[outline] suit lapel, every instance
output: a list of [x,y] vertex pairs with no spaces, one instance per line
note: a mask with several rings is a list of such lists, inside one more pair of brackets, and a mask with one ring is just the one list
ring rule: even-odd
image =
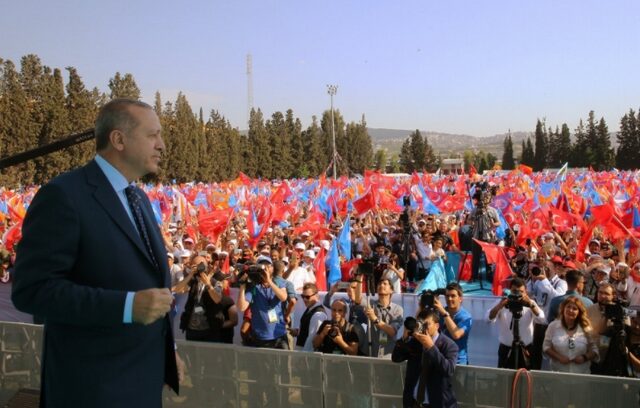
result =
[[106,177],[95,161],[91,161],[85,168],[89,184],[95,185],[94,197],[99,204],[122,231],[146,258],[151,264],[152,262],[142,240],[131,220],[123,207],[123,205]]

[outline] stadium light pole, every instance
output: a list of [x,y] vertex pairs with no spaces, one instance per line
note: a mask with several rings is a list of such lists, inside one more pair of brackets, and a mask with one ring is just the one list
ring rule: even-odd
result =
[[331,106],[331,128],[332,132],[333,152],[333,156],[332,160],[333,164],[333,175],[335,181],[337,178],[337,155],[335,135],[335,128],[333,108],[333,96],[336,95],[338,87],[337,85],[327,85],[327,91],[330,96]]

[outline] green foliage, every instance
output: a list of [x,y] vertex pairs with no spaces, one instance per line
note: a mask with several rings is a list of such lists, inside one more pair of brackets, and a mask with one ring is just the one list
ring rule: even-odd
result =
[[636,169],[640,164],[640,111],[637,117],[633,110],[634,109],[630,109],[629,113],[625,114],[621,119],[620,124],[620,130],[617,135],[618,146],[615,159],[616,167],[623,170],[632,169]]
[[127,98],[139,100],[141,93],[131,73],[127,73],[123,76],[121,76],[120,72],[116,72],[115,76],[109,80],[110,99],[121,98]]
[[530,138],[527,138],[526,143],[523,139],[522,145],[523,143],[522,153],[520,163],[529,166],[533,166],[535,161],[535,155],[533,145]]
[[547,136],[545,128],[544,123],[538,119],[536,124],[535,135],[535,151],[533,161],[533,167],[534,171],[540,171],[544,169],[547,165],[548,151],[548,147]]
[[380,149],[375,152],[374,159],[374,167],[375,169],[384,173],[386,170],[387,154],[385,150],[381,149]]
[[416,129],[403,144],[400,153],[400,164],[401,168],[404,172],[411,173],[414,171],[420,171],[435,172],[439,165],[439,160],[436,156],[432,147],[428,142],[427,136],[422,137],[420,131]]
[[515,167],[515,162],[514,155],[512,138],[510,132],[507,137],[505,137],[503,145],[504,150],[502,160],[502,169],[507,170],[513,170]]

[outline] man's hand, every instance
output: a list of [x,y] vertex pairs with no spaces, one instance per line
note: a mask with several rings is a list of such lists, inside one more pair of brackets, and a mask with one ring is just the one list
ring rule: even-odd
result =
[[170,290],[166,288],[152,288],[150,289],[142,290],[135,293],[134,297],[132,314],[133,322],[148,325],[165,316],[170,310],[173,300]]
[[365,309],[365,313],[368,318],[372,321],[376,321],[377,319],[377,315],[376,317],[374,309],[370,307],[366,307]]
[[428,349],[433,348],[434,344],[432,337],[427,333],[421,333],[415,332],[414,334],[413,332],[413,337],[424,347],[422,348]]
[[436,298],[434,298],[434,302],[433,305],[440,315],[446,314],[447,313],[445,308],[442,305],[440,301]]

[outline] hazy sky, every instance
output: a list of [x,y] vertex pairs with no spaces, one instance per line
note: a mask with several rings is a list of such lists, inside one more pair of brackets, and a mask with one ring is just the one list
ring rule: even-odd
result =
[[253,54],[254,105],[267,115],[290,108],[306,125],[329,106],[326,84],[339,84],[334,103],[348,121],[359,121],[363,112],[370,127],[430,130],[484,136],[518,130],[534,131],[536,118],[545,118],[552,127],[567,121],[572,130],[593,109],[598,117],[604,116],[612,132],[618,129],[620,116],[640,105],[640,0],[603,1],[579,0],[492,1],[488,0],[352,1],[198,0],[190,1],[0,0],[0,57],[19,63],[20,56],[35,52],[50,67],[76,66],[88,87],[96,86],[106,91],[109,78],[117,71],[133,73],[146,102],[152,102],[155,91],[160,91],[164,100],[175,100],[178,91],[184,91],[194,110],[218,109],[235,127],[246,128],[247,104],[246,55]]

